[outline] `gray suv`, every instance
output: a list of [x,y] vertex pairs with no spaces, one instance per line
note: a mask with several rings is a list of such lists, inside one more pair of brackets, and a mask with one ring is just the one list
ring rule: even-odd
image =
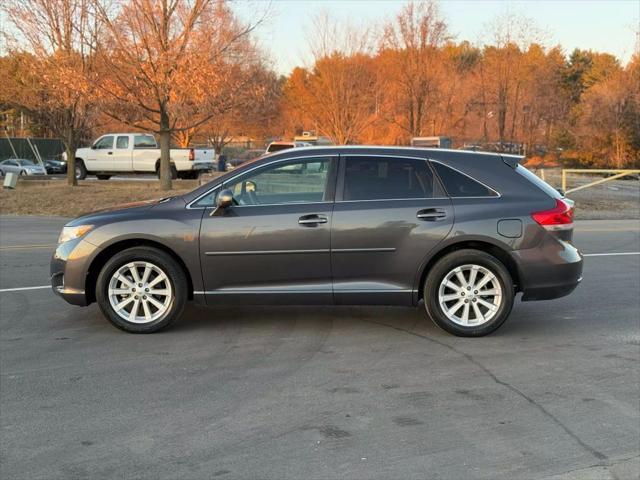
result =
[[435,149],[348,146],[299,148],[261,157],[185,195],[95,213],[75,219],[65,226],[51,263],[52,290],[74,305],[88,305],[96,300],[105,316],[117,327],[132,333],[152,333],[179,319],[188,300],[214,306],[224,304],[258,304],[423,305],[435,323],[450,333],[463,336],[483,336],[497,329],[508,318],[516,293],[522,293],[522,301],[551,299],[570,294],[581,280],[583,257],[572,244],[573,203],[520,165],[518,156]]

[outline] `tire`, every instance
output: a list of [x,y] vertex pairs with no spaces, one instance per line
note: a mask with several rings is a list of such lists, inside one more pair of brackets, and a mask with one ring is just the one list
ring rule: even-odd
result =
[[[131,333],[152,333],[165,328],[181,317],[188,295],[186,274],[180,265],[167,253],[151,247],[134,247],[122,251],[114,255],[104,266],[98,276],[96,287],[96,299],[105,317],[116,327]],[[163,293],[155,295],[140,291],[139,283],[133,282],[133,267],[138,274],[139,280],[143,280],[144,272],[147,267],[151,270],[146,288]],[[118,310],[114,307],[128,300],[126,304]],[[162,276],[166,276],[154,285],[153,281]],[[117,290],[122,291],[129,290],[123,294],[114,293]],[[144,307],[145,299],[146,298],[148,312]],[[124,278],[129,285],[119,279]],[[138,306],[134,315],[133,309]]]
[[111,175],[109,175],[97,174],[96,176],[98,180],[109,180],[111,177]]
[[[176,168],[175,165],[172,164],[170,165],[171,179],[174,180],[178,178],[178,173]],[[156,174],[158,179],[160,179],[160,167],[159,162],[156,169]]]
[[[478,337],[492,333],[506,321],[513,307],[515,293],[512,279],[507,269],[497,258],[483,251],[471,249],[464,249],[448,254],[436,262],[428,274],[424,287],[424,301],[427,312],[436,325],[457,336],[470,337]],[[472,280],[472,270],[476,271],[474,284],[478,289],[472,287],[467,284]],[[462,274],[465,284],[461,281],[458,274]],[[481,292],[490,292],[484,296]]]
[[19,174],[21,176],[22,176],[26,175],[26,171],[22,170],[21,170]]
[[82,180],[86,179],[87,173],[87,171],[83,161],[79,159],[75,159],[75,176],[77,180]]
[[4,177],[4,173],[1,169],[0,172],[0,177]]

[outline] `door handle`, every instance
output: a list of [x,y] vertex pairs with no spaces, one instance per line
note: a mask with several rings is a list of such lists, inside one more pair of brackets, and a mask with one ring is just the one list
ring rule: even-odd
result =
[[435,208],[430,208],[428,209],[421,210],[417,212],[417,218],[427,221],[436,221],[441,219],[446,218],[447,215],[445,209]]
[[312,214],[310,215],[306,215],[299,218],[298,224],[304,226],[316,226],[319,224],[323,224],[328,222],[327,217],[320,215]]
[[108,155],[112,155],[113,153],[114,152],[111,151],[107,152]]

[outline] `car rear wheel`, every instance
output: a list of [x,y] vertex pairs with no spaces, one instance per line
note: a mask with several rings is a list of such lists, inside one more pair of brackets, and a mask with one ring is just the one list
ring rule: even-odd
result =
[[501,326],[510,314],[514,300],[514,290],[513,281],[507,269],[499,260],[486,252],[470,249],[465,249],[450,253],[439,260],[429,272],[424,289],[425,306],[432,320],[439,326],[454,335],[472,337],[487,335]]
[[103,267],[98,277],[96,288],[96,298],[103,313],[112,324],[121,329],[133,333],[152,333],[168,326],[181,316],[188,296],[186,275],[180,265],[167,253],[151,247],[135,247],[120,252],[112,257]]

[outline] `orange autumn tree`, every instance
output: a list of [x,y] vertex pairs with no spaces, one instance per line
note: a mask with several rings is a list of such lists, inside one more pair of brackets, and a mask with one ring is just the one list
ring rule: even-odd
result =
[[75,170],[75,153],[80,141],[86,137],[96,116],[96,109],[93,101],[96,60],[93,54],[99,38],[101,23],[93,13],[88,0],[5,0],[2,7],[15,33],[8,39],[9,50],[12,54],[9,59],[8,71],[4,72],[0,92],[0,101],[26,112],[61,138],[65,146],[67,158],[67,177],[69,185],[76,185]]
[[404,134],[405,139],[426,134],[433,134],[435,114],[441,93],[443,53],[442,48],[449,37],[446,24],[440,14],[437,2],[431,0],[407,3],[393,21],[387,23],[384,28],[384,33],[380,47],[382,60],[385,64],[385,70],[389,77],[389,86],[385,114],[387,121],[399,127]]
[[297,117],[319,133],[328,137],[334,144],[348,144],[358,142],[363,132],[377,119],[377,107],[381,86],[379,76],[380,72],[376,69],[370,52],[369,33],[347,26],[341,26],[325,16],[316,19],[314,33],[310,41],[314,62],[310,68],[295,68],[284,87],[284,96],[288,113]]
[[115,13],[101,7],[97,11],[107,27],[108,37],[98,51],[104,70],[99,86],[104,112],[126,124],[158,134],[161,150],[159,168],[161,188],[167,190],[172,188],[170,158],[170,145],[172,136],[195,129],[217,115],[227,112],[246,94],[245,88],[250,78],[246,71],[251,65],[254,52],[244,40],[256,25],[241,25],[223,0],[127,0]]

